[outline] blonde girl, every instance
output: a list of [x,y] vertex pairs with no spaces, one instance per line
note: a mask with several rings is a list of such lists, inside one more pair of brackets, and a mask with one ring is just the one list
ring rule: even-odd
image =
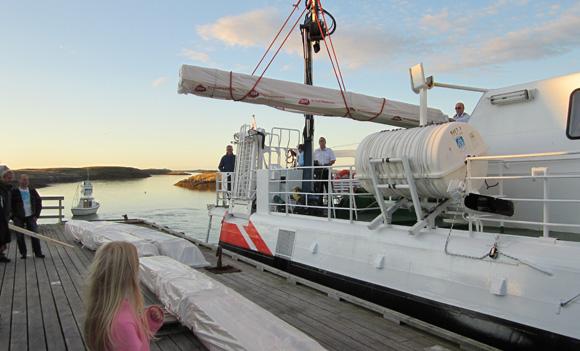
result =
[[150,340],[163,323],[163,311],[157,306],[152,306],[144,310],[144,305],[138,277],[139,265],[137,250],[133,245],[127,242],[110,242],[99,248],[91,265],[88,279],[86,297],[86,316],[84,326],[85,343],[90,351],[149,351]]

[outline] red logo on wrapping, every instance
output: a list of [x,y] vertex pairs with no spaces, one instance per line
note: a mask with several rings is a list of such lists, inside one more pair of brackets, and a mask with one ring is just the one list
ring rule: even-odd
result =
[[310,100],[306,98],[301,98],[298,103],[302,105],[308,105],[310,104]]
[[199,92],[205,92],[207,89],[202,85],[201,84],[197,85],[194,89],[194,91]]
[[252,90],[249,94],[249,97],[255,98],[259,96],[260,95],[256,90]]

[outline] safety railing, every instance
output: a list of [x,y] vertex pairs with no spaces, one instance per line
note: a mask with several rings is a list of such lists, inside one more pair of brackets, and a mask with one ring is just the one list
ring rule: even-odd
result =
[[291,167],[295,161],[294,155],[290,153],[291,149],[295,153],[297,152],[296,147],[302,142],[302,134],[300,130],[287,128],[273,127],[268,135],[267,142],[267,153],[265,159],[267,168],[273,165],[278,165],[282,167]]
[[[57,219],[59,224],[63,222],[64,216],[63,212],[64,208],[63,204],[64,196],[40,196],[43,204],[42,209],[42,213],[39,217],[39,219]],[[43,214],[46,212],[43,210],[49,210],[53,211],[56,210],[58,214]],[[58,202],[58,205],[46,205],[47,201],[54,202]]]
[[[497,223],[502,228],[506,225],[512,224],[516,226],[530,227],[542,229],[542,237],[550,237],[550,231],[554,228],[580,228],[580,216],[569,216],[564,213],[562,205],[580,204],[580,199],[570,198],[563,198],[569,196],[576,196],[580,198],[580,151],[572,152],[557,152],[529,154],[471,157],[467,157],[466,188],[468,192],[477,191],[482,182],[489,194],[502,199],[512,201],[515,207],[515,219],[491,214],[485,214],[470,212],[466,218],[469,224],[469,229],[472,230],[474,225],[478,227],[483,222]],[[487,163],[488,175],[484,176],[473,176],[474,171],[480,162]],[[555,214],[561,219],[565,217],[566,221],[550,221]],[[521,208],[523,204],[528,204],[527,208]],[[529,219],[538,213],[539,217]],[[541,182],[541,187],[533,184]],[[525,193],[525,197],[520,196]]]
[[[372,194],[368,193],[360,186],[359,182],[355,177],[355,167],[350,166],[323,166],[301,167],[269,170],[269,210],[287,215],[309,215],[325,217],[329,220],[336,218],[342,218],[352,221],[357,220],[361,212],[380,210]],[[316,179],[302,179],[302,172],[311,169]],[[357,206],[357,200],[364,197],[372,202],[361,207]],[[304,183],[311,183],[313,192],[306,192],[302,190]],[[340,216],[337,214],[343,214],[348,210],[348,216]]]
[[234,172],[217,172],[215,181],[216,189],[216,200],[215,205],[221,207],[227,207],[231,198],[232,189],[234,184],[235,174]]

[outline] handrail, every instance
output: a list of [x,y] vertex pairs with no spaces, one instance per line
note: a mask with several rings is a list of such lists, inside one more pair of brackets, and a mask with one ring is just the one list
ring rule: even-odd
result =
[[[58,215],[41,215],[40,214],[39,219],[58,219],[58,223],[61,224],[64,218],[63,210],[64,210],[63,202],[64,200],[64,196],[41,196],[41,201],[42,199],[43,203],[42,209],[51,210],[58,210]],[[58,201],[58,206],[46,206],[43,204],[47,201]]]
[[[468,193],[472,191],[472,181],[482,181],[492,180],[497,182],[499,193],[496,197],[516,203],[520,202],[527,203],[537,203],[542,204],[541,212],[542,220],[527,220],[504,218],[492,218],[488,215],[483,216],[471,213],[467,216],[470,229],[473,223],[483,221],[498,222],[502,228],[505,223],[529,225],[542,227],[542,237],[550,237],[550,228],[556,227],[567,228],[579,228],[580,224],[572,223],[557,223],[549,220],[550,216],[550,210],[549,205],[558,203],[567,204],[580,204],[580,199],[572,199],[556,198],[550,195],[550,189],[549,185],[560,180],[580,179],[580,172],[568,171],[554,171],[545,165],[555,161],[566,162],[577,162],[580,158],[580,151],[564,151],[558,152],[488,156],[467,157],[467,171],[466,180]],[[505,185],[525,180],[538,181],[542,184],[541,197],[519,197],[505,194]],[[484,161],[485,163],[499,165],[498,174],[491,174],[484,176],[473,176],[471,172],[473,162]],[[524,168],[527,162],[529,165],[525,172],[520,168],[505,176],[504,169],[509,164],[516,164]]]
[[[326,218],[330,221],[336,217],[336,211],[348,211],[348,220],[351,222],[358,219],[358,213],[363,211],[378,210],[380,207],[358,208],[356,202],[357,197],[372,196],[372,194],[356,192],[360,187],[358,184],[359,180],[355,178],[355,165],[338,166],[309,166],[290,168],[272,169],[268,169],[268,184],[282,184],[282,189],[275,189],[269,188],[268,193],[269,197],[268,206],[269,211],[289,215],[301,214],[295,212],[295,208],[308,209],[326,210]],[[292,179],[292,171],[308,170],[319,171],[327,169],[329,174],[323,179],[303,179],[301,176],[296,179]],[[322,188],[320,192],[307,192],[301,190],[303,182],[307,182],[315,185],[320,184],[326,184],[326,192]],[[338,199],[348,199],[348,207],[336,207]],[[348,170],[348,177],[342,178],[337,178],[333,177],[341,170]],[[301,195],[300,203],[292,198],[293,195]],[[288,187],[294,182],[299,189],[293,190]],[[272,201],[275,197],[279,198],[280,202]],[[316,202],[313,202],[313,198],[316,198]]]
[[580,155],[580,150],[578,151],[566,151],[552,152],[540,153],[518,154],[499,155],[481,156],[471,156],[467,157],[467,160],[475,160],[473,161],[480,160],[502,160],[524,158],[539,158],[544,157],[565,156]]
[[216,172],[215,184],[216,186],[216,199],[215,206],[227,207],[231,198],[232,191],[234,186],[235,172]]

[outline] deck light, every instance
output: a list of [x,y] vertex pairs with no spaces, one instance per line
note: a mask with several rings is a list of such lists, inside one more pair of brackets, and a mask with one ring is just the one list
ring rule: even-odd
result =
[[526,89],[505,93],[493,95],[489,98],[492,105],[503,105],[521,102],[529,101],[533,99],[533,95],[531,90]]

